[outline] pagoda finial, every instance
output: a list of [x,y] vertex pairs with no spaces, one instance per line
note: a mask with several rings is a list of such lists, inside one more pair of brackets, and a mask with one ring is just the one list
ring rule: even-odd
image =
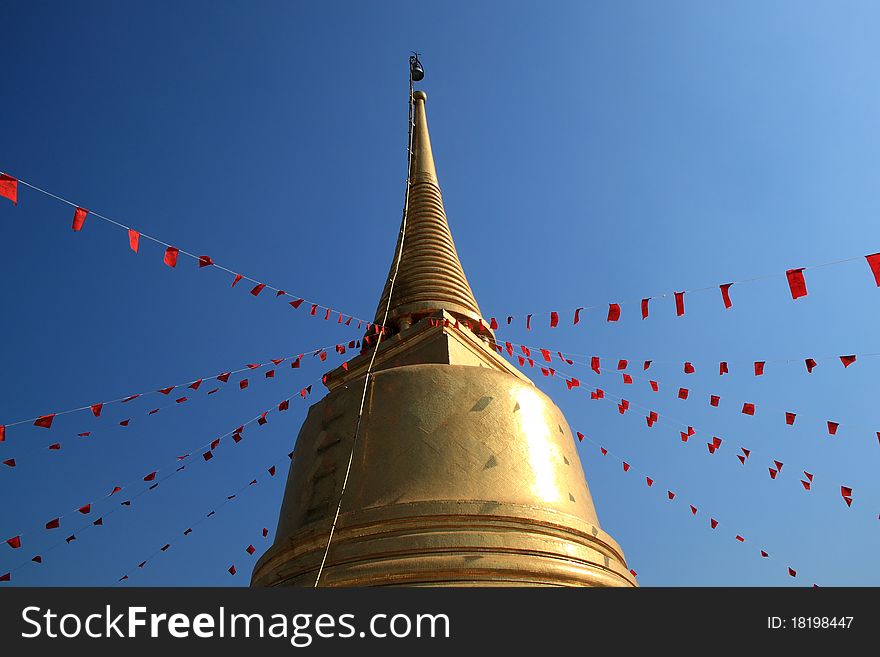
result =
[[[475,320],[478,327],[481,313],[460,262],[447,221],[433,157],[425,109],[427,94],[421,90],[413,92],[413,133],[410,165],[408,210],[399,235],[392,265],[392,272],[403,237],[403,249],[387,322],[393,327],[400,327],[402,319],[406,318],[406,324],[439,310],[445,310],[463,319]],[[376,312],[376,322],[381,323],[385,311],[391,278],[390,273]]]

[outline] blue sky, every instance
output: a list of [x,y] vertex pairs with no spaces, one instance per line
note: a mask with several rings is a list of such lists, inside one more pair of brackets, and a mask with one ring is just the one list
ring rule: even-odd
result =
[[[4,7],[0,51],[4,63],[0,169],[265,282],[363,317],[372,316],[394,248],[405,178],[406,60],[411,49],[423,53],[432,141],[449,221],[468,277],[486,316],[560,311],[565,321],[573,309],[777,273],[776,277],[732,288],[734,309],[724,310],[717,290],[687,296],[687,315],[676,319],[671,299],[658,300],[644,323],[626,304],[619,324],[606,324],[603,311],[588,314],[578,327],[508,329],[499,338],[638,362],[651,357],[661,393],[580,368],[580,379],[701,430],[684,446],[673,423],[648,430],[639,408],[621,417],[613,405],[594,403],[554,382],[537,381],[560,405],[571,425],[633,464],[630,474],[584,442],[582,459],[603,528],[620,542],[642,585],[878,585],[880,488],[876,476],[880,414],[874,399],[879,359],[865,357],[846,370],[829,359],[807,376],[802,358],[878,352],[879,293],[863,260],[807,272],[810,296],[791,301],[784,270],[880,251],[878,174],[880,86],[877,6],[867,2],[613,3],[350,3],[333,7],[298,3],[68,3],[43,2]],[[252,376],[253,384],[144,417],[151,403],[139,399],[96,420],[85,414],[60,417],[50,431],[28,426],[10,429],[0,460],[15,456],[19,466],[0,470],[3,537],[23,532],[22,550],[0,549],[0,573],[41,552],[46,563],[15,571],[15,584],[112,584],[126,571],[140,585],[245,585],[255,559],[243,551],[250,542],[263,552],[262,526],[274,531],[291,449],[306,407],[300,402],[209,462],[195,463],[68,545],[46,552],[58,538],[39,529],[43,522],[85,502],[116,508],[101,496],[228,431],[320,377],[323,368],[309,359],[301,372],[282,367],[274,381]],[[305,317],[265,293],[256,300],[218,271],[165,267],[155,244],[132,255],[123,232],[93,219],[73,234],[70,208],[22,188],[18,208],[1,201],[3,343],[0,347],[0,423],[161,387],[358,337],[357,332]],[[261,481],[183,540],[180,533],[255,476]],[[841,483],[855,488],[855,504],[848,510],[838,494]],[[803,468],[815,472],[815,488],[807,494],[798,482]],[[173,546],[139,571],[134,567],[168,541]],[[755,451],[746,467],[732,455],[740,445]],[[715,457],[704,448],[711,434],[725,439]],[[742,400],[759,404],[754,419],[737,412]],[[786,464],[777,481],[767,475],[773,457]],[[842,423],[836,439],[826,436],[824,418]],[[763,378],[750,375],[753,360],[769,361]],[[794,429],[781,421],[784,408],[800,413]],[[731,361],[731,375],[717,377],[718,360]],[[674,398],[680,384],[693,390],[687,403]],[[705,403],[710,391],[723,397],[718,410]],[[683,375],[684,360],[696,363],[696,374]],[[713,532],[703,509],[722,522]],[[114,422],[135,417],[126,430]]]

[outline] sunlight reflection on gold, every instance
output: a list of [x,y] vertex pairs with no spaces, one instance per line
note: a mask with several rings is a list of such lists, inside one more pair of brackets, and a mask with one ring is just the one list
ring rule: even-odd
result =
[[556,472],[553,462],[553,453],[554,447],[547,418],[545,414],[546,407],[536,392],[527,387],[520,387],[516,393],[516,400],[519,405],[519,415],[528,448],[529,461],[535,477],[532,487],[532,492],[540,498],[548,502],[557,501],[560,497],[555,476]]

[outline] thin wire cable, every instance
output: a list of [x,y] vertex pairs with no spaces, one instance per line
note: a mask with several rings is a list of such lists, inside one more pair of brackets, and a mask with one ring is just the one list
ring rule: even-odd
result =
[[410,72],[409,81],[409,105],[407,181],[399,244],[383,317],[382,328],[378,333],[377,341],[366,371],[364,385],[360,402],[352,445],[341,488],[339,500],[318,571],[314,583],[314,588],[318,587],[326,562],[339,517],[353,462],[353,458],[357,442],[369,384],[371,379],[372,370],[384,333],[390,309],[394,287],[398,273],[404,246],[409,206],[413,153],[413,135],[414,123],[413,107],[414,103],[412,74]]
[[[664,426],[668,426],[674,428],[680,432],[682,427],[686,427],[695,431],[692,435],[702,434],[705,435],[718,435],[711,432],[705,431],[696,424],[692,425],[675,417],[665,412],[652,423]],[[603,397],[615,402],[620,403],[624,402],[624,397],[616,397],[602,388]],[[651,413],[652,409],[637,402],[626,400],[631,407],[640,409]],[[756,451],[753,447],[748,451],[756,456],[762,454],[766,457],[775,460],[774,457],[764,452]],[[596,392],[601,389],[587,384],[582,386],[585,392]],[[563,375],[563,377],[574,378],[567,372],[561,369],[553,368],[555,372]],[[816,472],[814,468],[809,468],[812,475]],[[525,370],[525,366],[519,366],[521,370]],[[808,470],[800,468],[805,472]],[[510,362],[513,364],[512,357]],[[669,422],[664,418],[668,418]],[[688,438],[692,437],[688,434]]]
[[[112,404],[124,402],[126,400],[153,394],[163,394],[159,390],[152,390],[144,391],[116,399],[100,402],[105,406]],[[204,381],[218,378],[216,374],[209,376],[205,376],[171,386],[172,390],[187,387],[199,381]],[[326,351],[336,345],[332,344],[320,348],[316,350],[303,352],[297,356],[288,356],[280,360],[279,365],[284,362],[290,360],[295,360],[298,356],[302,356],[308,354],[316,355],[322,351]],[[228,372],[229,375],[237,374],[246,371],[253,371],[268,366],[271,361],[263,363],[258,363],[259,367],[254,368],[247,366],[234,370]],[[91,409],[92,405],[86,405],[79,407],[56,412],[51,415],[59,416]],[[40,416],[3,424],[8,428],[22,424],[32,422],[44,416]],[[225,371],[220,374],[227,374]]]
[[[282,399],[271,406],[240,425],[240,427],[227,432],[216,438],[189,450],[185,455],[176,457],[174,461],[168,461],[166,465],[155,467],[154,473],[164,472],[165,467],[178,466],[173,472],[156,482],[156,486],[166,479],[176,474],[182,470],[181,464],[184,466],[205,449],[210,447],[215,440],[218,442],[239,432],[239,428],[243,429],[260,420],[270,413],[282,412],[276,407],[286,399]],[[119,490],[100,496],[92,496],[93,500],[103,501],[115,494],[145,480],[135,479],[118,486]],[[78,512],[81,507],[77,506],[64,513],[57,516],[58,520],[71,516]],[[18,533],[18,536],[24,536],[32,532],[27,531]],[[136,497],[150,488],[146,488],[135,496]],[[287,398],[287,401],[296,396],[295,394]],[[309,386],[313,385],[318,381],[314,380]]]
[[[284,290],[262,282],[218,264],[211,262],[211,266],[255,284],[261,284],[270,290],[293,299],[298,299],[302,298],[305,303],[313,304],[318,308],[329,311],[333,308],[288,293]],[[808,265],[797,269],[804,271],[862,260],[867,256],[860,255]],[[75,208],[83,207],[71,201],[21,179],[15,178],[17,182],[36,191]],[[138,231],[141,237],[166,247],[177,248],[180,253],[199,261],[201,257],[150,235]],[[779,277],[780,273],[776,273],[760,275],[731,281],[725,285],[738,285]],[[132,230],[129,226],[96,212],[89,210],[89,214],[123,229]],[[719,288],[718,284],[682,290],[683,293],[703,292]],[[662,293],[645,297],[648,301],[670,298],[675,293],[667,291]],[[607,304],[592,304],[577,308],[581,311],[603,310]],[[637,300],[631,299],[617,302],[619,306],[641,303],[642,299]],[[362,323],[371,324],[368,320],[345,313]],[[531,315],[540,314],[551,311],[545,310],[532,310]],[[522,316],[527,313],[509,314],[510,319]],[[7,173],[0,170],[0,174]]]
[[[865,254],[809,265],[804,267],[796,268],[805,271],[862,260],[866,258]],[[635,304],[639,304],[645,299],[650,301],[674,297],[674,292],[667,291],[662,293],[645,297],[641,299],[632,299],[615,302],[620,306]],[[724,284],[734,286],[780,277],[780,273],[776,273],[760,275],[731,281]],[[721,285],[711,285],[681,290],[682,293],[693,293],[719,289]],[[584,312],[592,310],[604,310],[608,304],[595,303],[577,308]],[[530,314],[534,315],[552,311],[551,310],[533,310]],[[510,314],[509,317],[514,318],[521,317],[530,313],[521,313],[517,314]],[[502,313],[502,317],[507,316]]]
[[[213,261],[208,265],[235,276],[241,276],[242,280],[263,285],[268,289],[292,299],[301,299],[306,303],[314,305],[318,308],[329,311],[333,310],[332,308],[289,293],[281,289],[230,269]],[[67,199],[39,187],[17,177],[17,182],[27,187],[75,208],[84,207]],[[139,236],[167,248],[176,248],[178,252],[201,263],[201,257],[150,235],[137,230]],[[126,230],[136,230],[129,226],[92,210],[87,210],[89,215]],[[345,313],[360,323],[370,324],[369,320]],[[1,170],[0,174],[10,175]]]

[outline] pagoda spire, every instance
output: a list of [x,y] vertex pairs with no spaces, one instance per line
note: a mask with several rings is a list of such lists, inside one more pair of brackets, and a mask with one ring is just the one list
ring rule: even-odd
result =
[[402,223],[389,274],[377,308],[375,322],[381,324],[384,316],[396,260],[403,238],[403,248],[388,315],[388,324],[395,328],[408,326],[420,317],[443,309],[457,317],[479,321],[481,313],[460,262],[447,221],[433,157],[425,110],[426,92],[419,90],[413,93],[413,130],[408,191],[408,209]]

